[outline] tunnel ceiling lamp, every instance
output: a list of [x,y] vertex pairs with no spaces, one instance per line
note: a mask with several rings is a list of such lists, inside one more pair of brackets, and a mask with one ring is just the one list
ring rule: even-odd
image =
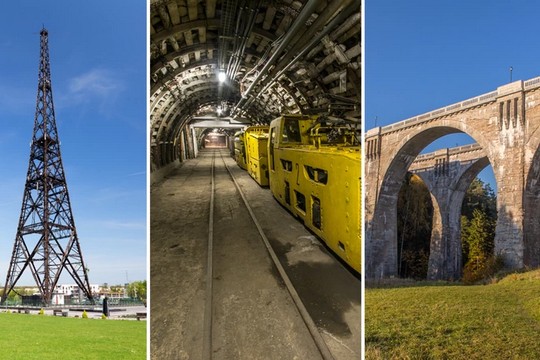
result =
[[225,82],[226,78],[226,76],[225,72],[221,71],[218,74],[218,79],[220,83],[221,83]]

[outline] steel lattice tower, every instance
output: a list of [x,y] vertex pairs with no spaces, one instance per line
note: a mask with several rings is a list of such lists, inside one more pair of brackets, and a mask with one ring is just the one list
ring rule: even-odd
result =
[[5,284],[3,303],[25,270],[29,267],[40,290],[44,304],[49,306],[55,288],[64,269],[69,273],[86,297],[92,301],[91,290],[73,218],[60,150],[60,144],[56,125],[52,94],[47,30],[43,28],[40,33],[40,57],[37,100],[29,164],[23,198],[21,213],[11,260]]

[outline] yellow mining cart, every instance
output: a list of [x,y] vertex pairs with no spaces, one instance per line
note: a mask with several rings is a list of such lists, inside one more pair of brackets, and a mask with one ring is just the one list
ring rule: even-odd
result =
[[245,170],[247,169],[247,162],[244,137],[245,135],[243,130],[235,133],[234,140],[234,147],[235,159],[239,167],[240,167]]
[[269,182],[267,150],[269,126],[250,126],[245,131],[244,138],[247,157],[247,170],[251,177],[261,186],[268,186]]
[[361,164],[360,159],[360,131],[357,125],[346,124],[313,116],[295,115],[286,115],[272,121],[270,127],[270,139],[268,148],[270,175],[270,188],[275,198],[316,234],[340,257],[356,271],[360,273],[361,259],[360,211]]

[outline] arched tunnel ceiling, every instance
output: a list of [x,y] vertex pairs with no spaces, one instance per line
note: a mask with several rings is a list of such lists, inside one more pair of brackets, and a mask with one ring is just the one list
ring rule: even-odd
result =
[[[183,127],[199,116],[217,116],[217,108],[221,107],[223,116],[246,119],[250,123],[267,123],[282,113],[308,113],[325,112],[348,118],[360,119],[361,57],[360,36],[360,0],[331,1],[309,0],[296,1],[288,0],[151,0],[150,43],[151,78],[150,111],[151,141],[153,145],[174,141]],[[227,72],[227,79],[221,84],[218,79],[219,70]]]

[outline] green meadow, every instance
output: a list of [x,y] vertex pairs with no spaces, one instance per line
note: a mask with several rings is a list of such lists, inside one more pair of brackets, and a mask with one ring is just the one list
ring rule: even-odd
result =
[[390,286],[367,288],[365,296],[365,327],[366,359],[540,359],[540,270],[508,275],[497,282],[492,284],[468,286],[456,284],[416,282]]
[[3,354],[0,358],[14,359],[146,359],[146,321],[111,320],[71,318],[1,312],[0,317],[0,348]]

